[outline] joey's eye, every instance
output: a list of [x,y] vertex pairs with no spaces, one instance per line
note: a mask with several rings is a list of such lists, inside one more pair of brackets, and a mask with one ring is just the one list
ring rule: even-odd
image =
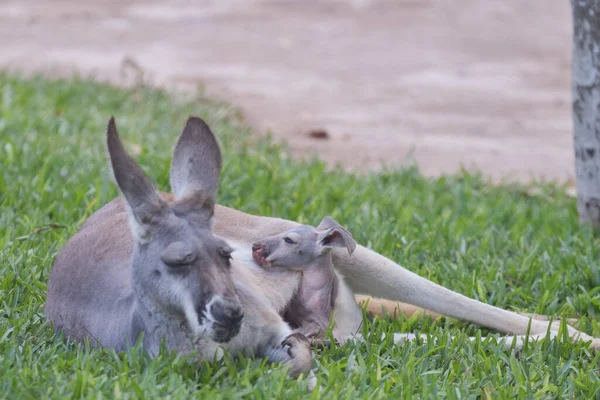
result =
[[294,244],[294,241],[288,237],[287,236],[285,237],[284,238],[285,243],[290,244]]
[[196,258],[196,254],[193,248],[189,246],[182,242],[176,242],[169,245],[161,254],[161,260],[166,264],[171,267],[175,267],[187,265],[192,264]]

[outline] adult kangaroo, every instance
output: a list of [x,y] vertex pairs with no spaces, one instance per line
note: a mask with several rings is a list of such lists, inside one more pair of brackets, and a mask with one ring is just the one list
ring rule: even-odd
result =
[[49,279],[46,312],[54,327],[75,340],[89,339],[92,343],[121,350],[135,343],[143,332],[143,345],[152,356],[158,353],[160,344],[164,341],[169,349],[184,353],[194,353],[201,357],[213,357],[221,346],[233,352],[246,352],[289,364],[292,377],[310,371],[312,360],[308,340],[301,334],[293,333],[277,312],[262,297],[260,288],[247,268],[231,260],[231,247],[211,232],[215,201],[221,169],[221,153],[213,134],[202,120],[195,118],[189,120],[176,146],[171,166],[171,184],[174,194],[166,201],[131,157],[125,152],[118,135],[114,121],[111,117],[107,130],[107,147],[115,179],[124,200],[122,213],[99,213],[65,244],[56,259]]
[[[557,333],[559,323],[536,320],[474,300],[436,284],[407,270],[385,257],[358,244],[351,257],[346,249],[332,249],[333,264],[354,293],[359,293],[415,305],[440,314],[464,320],[505,333],[521,335],[530,334],[536,336],[544,335],[548,330]],[[100,278],[93,269],[86,267],[85,272],[81,265],[107,252],[119,257],[120,262],[131,256],[134,246],[133,237],[127,224],[127,205],[121,197],[109,203],[88,218],[79,232],[62,249],[56,260],[48,287],[47,317],[59,327],[71,329],[73,337],[89,337],[89,333],[74,328],[79,321],[94,317],[81,315],[94,310],[92,305],[69,317],[67,326],[61,312],[68,308],[65,302],[79,301],[86,289],[77,289],[68,281],[88,273],[91,277],[85,284],[93,287]],[[253,215],[215,204],[213,234],[234,248],[245,249],[251,254],[252,244],[266,237],[280,234],[301,225],[295,222],[278,218]],[[571,339],[591,340],[594,348],[600,347],[600,341],[568,326],[568,333]],[[161,193],[160,198],[168,204],[179,204],[181,194],[172,181],[175,196]],[[94,239],[95,245],[91,246],[86,243],[86,238],[99,230],[105,230],[102,237]],[[204,148],[202,155],[210,159],[219,148],[215,145],[212,149]],[[201,164],[191,165],[187,173],[193,177],[195,168],[202,168]],[[119,272],[123,280],[128,279],[125,273]],[[78,293],[68,297],[69,290]],[[71,285],[71,289],[56,288]],[[172,168],[171,174],[173,182],[173,172],[179,168]],[[106,318],[110,311],[106,311],[102,318]],[[175,152],[174,163],[178,152],[178,145]],[[115,298],[105,301],[116,302]],[[193,118],[187,121],[196,121],[200,121]]]

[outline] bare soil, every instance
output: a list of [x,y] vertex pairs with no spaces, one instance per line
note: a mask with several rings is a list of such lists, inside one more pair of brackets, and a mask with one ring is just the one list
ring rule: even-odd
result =
[[298,156],[316,151],[323,159],[353,169],[379,169],[382,165],[399,166],[416,162],[427,176],[451,173],[461,168],[478,169],[493,179],[528,180],[532,178],[571,180],[574,172],[570,102],[571,17],[568,1],[528,0],[481,1],[476,0],[302,1],[197,1],[18,0],[0,2],[0,67],[28,72],[83,73],[119,82],[125,81],[123,66],[135,64],[145,71],[154,84],[194,87],[202,83],[207,92],[240,106],[248,122],[262,132],[272,131],[275,136],[285,138]]

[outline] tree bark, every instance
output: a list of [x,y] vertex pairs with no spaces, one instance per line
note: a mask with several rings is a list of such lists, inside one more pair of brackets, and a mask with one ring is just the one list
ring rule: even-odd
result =
[[581,222],[590,223],[600,228],[600,0],[571,0],[573,23],[572,95],[576,180],[578,196],[578,210]]

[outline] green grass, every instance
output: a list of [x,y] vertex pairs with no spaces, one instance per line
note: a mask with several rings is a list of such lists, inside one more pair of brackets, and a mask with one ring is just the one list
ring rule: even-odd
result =
[[[191,396],[230,399],[240,397],[288,399],[307,396],[305,384],[286,379],[283,369],[247,357],[195,364],[167,352],[152,360],[139,347],[122,354],[73,343],[53,334],[45,322],[43,307],[48,276],[54,256],[87,216],[118,194],[109,177],[104,147],[104,131],[109,115],[115,114],[122,137],[160,189],[168,190],[168,169],[173,145],[188,115],[197,114],[208,120],[223,146],[224,164],[219,202],[252,213],[277,216],[315,224],[328,214],[345,224],[359,241],[429,279],[466,295],[505,308],[556,315],[577,315],[585,331],[600,337],[600,327],[595,320],[600,312],[599,244],[591,229],[579,227],[574,200],[565,195],[564,188],[546,184],[524,187],[516,185],[494,187],[480,177],[466,174],[430,179],[422,177],[415,168],[358,177],[338,171],[327,171],[321,162],[303,163],[291,161],[286,148],[249,135],[233,108],[200,96],[185,99],[144,87],[124,90],[80,80],[54,81],[38,78],[24,79],[0,73],[0,396],[15,398],[187,398]],[[365,322],[365,329],[382,332],[411,331],[427,333],[438,339],[436,344],[416,342],[399,348],[382,339],[316,352],[315,369],[323,389],[312,394],[312,398],[479,398],[486,394],[494,398],[593,398],[599,395],[598,357],[584,345],[556,339],[531,343],[522,351],[501,351],[496,339],[467,342],[465,336],[489,333],[470,325],[448,320],[436,322],[419,318]]]

